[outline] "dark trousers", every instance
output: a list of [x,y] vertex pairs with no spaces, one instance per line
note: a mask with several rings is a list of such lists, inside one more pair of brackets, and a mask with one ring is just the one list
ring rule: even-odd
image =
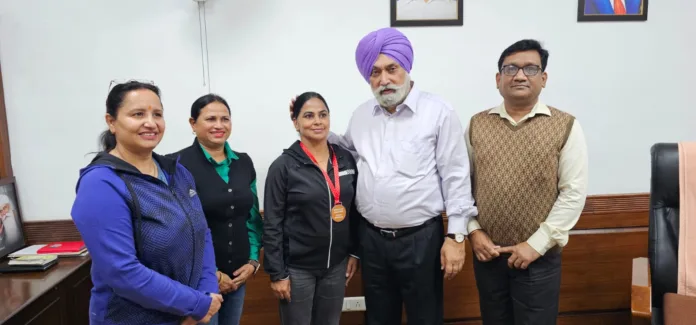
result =
[[443,325],[443,273],[440,268],[440,250],[444,240],[443,219],[440,218],[412,233],[396,238],[388,238],[388,234],[382,234],[362,221],[360,228],[362,278],[364,289],[366,307],[365,320],[367,325],[400,325],[404,305],[409,325]]
[[339,325],[342,310],[345,291],[347,259],[327,270],[303,270],[289,267],[291,292],[290,302],[280,300],[280,317],[282,325]]
[[558,313],[561,276],[561,254],[557,252],[546,252],[548,253],[530,264],[526,270],[512,269],[508,267],[507,260],[511,254],[503,254],[489,262],[480,262],[474,257],[474,269],[477,287],[479,292],[480,309],[484,325],[552,325],[556,323]]

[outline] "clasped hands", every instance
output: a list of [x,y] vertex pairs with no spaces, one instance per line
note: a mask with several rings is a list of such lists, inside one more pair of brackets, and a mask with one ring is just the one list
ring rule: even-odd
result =
[[220,293],[224,294],[235,291],[242,285],[243,285],[250,276],[254,273],[255,269],[253,265],[249,264],[245,264],[235,271],[234,270],[233,277],[235,278],[230,278],[230,276],[222,272],[217,271],[218,282]]
[[210,322],[211,319],[219,310],[223,301],[223,297],[219,294],[211,293],[210,295],[212,299],[207,313],[204,318],[199,321],[197,321],[191,317],[188,317],[180,324],[185,325],[196,325],[200,323],[206,324]]
[[503,247],[495,245],[487,234],[482,230],[474,230],[469,236],[473,251],[479,261],[483,262],[487,262],[499,256],[500,254],[507,253],[512,255],[508,259],[508,265],[510,268],[527,269],[529,265],[540,257],[542,256],[527,243],[523,242],[513,246]]
[[[224,294],[238,290],[240,286],[244,284],[249,277],[254,273],[255,269],[253,265],[249,264],[245,264],[233,273],[234,278],[230,278],[228,274],[218,271],[216,273],[220,294]],[[210,320],[218,311],[223,300],[222,296],[219,294],[211,294],[212,300],[210,308],[207,315],[199,322],[190,317],[186,318],[182,323],[182,325],[195,325],[201,323],[207,324]]]

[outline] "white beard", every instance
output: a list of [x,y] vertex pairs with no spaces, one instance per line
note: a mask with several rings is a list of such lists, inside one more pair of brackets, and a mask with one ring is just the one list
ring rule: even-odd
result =
[[[381,106],[386,108],[390,107],[394,107],[403,102],[407,97],[410,90],[411,82],[410,75],[407,73],[404,82],[401,86],[390,85],[384,86],[380,86],[377,88],[373,89],[373,93],[378,102]],[[383,95],[381,92],[387,89],[391,89],[395,91],[392,93]]]

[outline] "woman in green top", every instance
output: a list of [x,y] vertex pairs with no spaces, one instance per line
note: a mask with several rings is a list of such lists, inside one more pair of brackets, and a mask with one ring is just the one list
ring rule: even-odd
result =
[[215,253],[219,288],[224,300],[219,312],[208,324],[237,325],[241,317],[245,292],[245,282],[251,275],[256,273],[259,267],[259,251],[262,244],[261,237],[263,224],[259,211],[259,204],[256,187],[256,172],[252,161],[246,153],[233,151],[227,143],[231,129],[230,107],[223,98],[212,93],[199,98],[192,104],[190,122],[196,136],[192,145],[172,155],[180,157],[180,163],[190,171],[196,182],[196,193],[190,193],[191,196],[198,195],[201,201],[206,218],[211,231]]

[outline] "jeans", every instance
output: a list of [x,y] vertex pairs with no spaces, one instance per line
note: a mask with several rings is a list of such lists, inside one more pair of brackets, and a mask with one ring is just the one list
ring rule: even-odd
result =
[[291,292],[290,303],[285,300],[280,300],[280,316],[282,325],[339,325],[345,292],[347,258],[340,263],[327,270],[306,270],[289,268]]
[[223,302],[217,314],[212,317],[208,325],[239,325],[243,309],[246,288],[246,284],[244,284],[235,291],[222,295],[224,301]]

